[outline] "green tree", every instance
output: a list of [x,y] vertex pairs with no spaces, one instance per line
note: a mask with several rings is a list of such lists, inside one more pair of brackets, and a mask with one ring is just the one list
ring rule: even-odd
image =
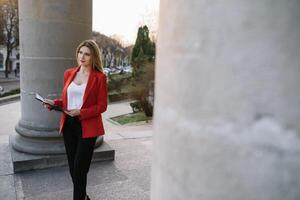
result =
[[140,104],[142,106],[142,110],[145,112],[146,116],[153,116],[153,103],[149,101],[149,96],[151,87],[150,86],[154,79],[155,52],[155,44],[150,40],[149,35],[149,30],[147,26],[143,26],[139,27],[135,44],[132,51],[131,62],[133,68],[132,79],[132,85],[136,87],[132,93],[133,99],[137,100]]
[[143,59],[146,61],[152,62],[154,61],[155,53],[155,44],[150,40],[149,35],[149,30],[147,26],[146,25],[142,27],[139,27],[135,44],[132,51],[132,63],[135,63],[136,61],[141,59],[141,51],[143,52]]

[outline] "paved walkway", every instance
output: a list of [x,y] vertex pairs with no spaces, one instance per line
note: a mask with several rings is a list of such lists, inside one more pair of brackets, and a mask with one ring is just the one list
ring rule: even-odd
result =
[[[106,132],[105,139],[116,151],[115,161],[93,163],[88,174],[88,183],[87,192],[93,200],[145,200],[150,199],[150,169],[152,146],[152,124],[146,124],[121,126],[110,123],[107,119],[113,116],[132,112],[128,102],[121,103],[113,103],[108,106],[108,111],[103,115]],[[14,131],[14,127],[21,116],[20,109],[20,101],[0,106],[0,200],[24,200],[46,200],[50,199],[65,200],[72,200],[72,184],[67,167],[60,167],[40,170],[36,170],[15,174],[13,172],[9,148],[8,137]]]
[[19,73],[17,77],[15,76],[13,72],[9,74],[8,78],[5,78],[5,73],[4,71],[0,71],[0,83],[2,82],[17,81],[20,79],[19,75]]

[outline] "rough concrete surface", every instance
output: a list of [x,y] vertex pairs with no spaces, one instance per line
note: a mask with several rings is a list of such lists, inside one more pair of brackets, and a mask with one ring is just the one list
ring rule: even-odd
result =
[[[104,120],[104,124],[106,131],[105,141],[115,150],[115,160],[92,163],[89,170],[87,191],[91,199],[116,200],[131,200],[135,199],[139,200],[150,199],[150,169],[152,146],[152,124],[136,126],[129,125],[125,126],[118,126],[109,122],[108,120]],[[13,172],[8,144],[8,136],[14,131],[14,127],[20,116],[20,102],[16,102],[0,106],[0,117],[1,121],[0,128],[0,199],[17,200],[25,199],[28,200],[46,200],[54,199],[67,200],[72,199],[72,184],[68,169],[68,167],[57,167],[49,169],[35,170],[14,174]],[[108,111],[102,116],[106,119],[110,117],[132,112],[128,102],[109,104]]]

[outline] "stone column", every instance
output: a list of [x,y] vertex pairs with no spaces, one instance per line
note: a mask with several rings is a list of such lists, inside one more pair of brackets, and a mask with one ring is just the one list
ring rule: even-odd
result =
[[236,0],[222,1],[200,0],[161,0],[157,57],[154,123],[154,156],[152,170],[152,182],[151,199],[156,200],[265,200],[289,200],[300,199],[300,122],[300,97],[299,93],[300,79],[300,1],[263,0],[241,1]]
[[[59,125],[59,120],[61,113],[54,111],[49,112],[47,109],[43,108],[41,103],[34,99],[36,91],[43,96],[52,99],[60,97],[63,84],[63,74],[66,69],[76,65],[75,54],[76,47],[81,41],[91,38],[92,28],[92,0],[83,1],[79,0],[53,0],[49,1],[45,0],[19,0],[20,42],[20,57],[21,70],[20,74],[21,94],[21,118],[16,126],[17,135],[12,136],[10,140],[14,148],[19,151],[32,154],[59,154],[64,153],[64,146],[61,137],[58,133]],[[103,138],[98,138],[97,147],[101,144]]]

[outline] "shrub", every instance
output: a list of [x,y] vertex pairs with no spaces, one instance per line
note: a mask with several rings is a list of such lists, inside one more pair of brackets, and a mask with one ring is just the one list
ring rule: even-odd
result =
[[131,102],[130,105],[133,111],[133,113],[135,113],[143,111],[141,102],[139,101],[133,101],[135,102]]

